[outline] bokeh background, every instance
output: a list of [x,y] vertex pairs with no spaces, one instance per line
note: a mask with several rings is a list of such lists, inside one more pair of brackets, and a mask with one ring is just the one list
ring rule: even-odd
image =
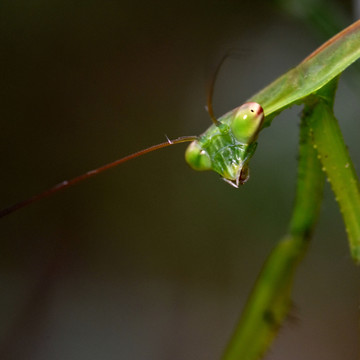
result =
[[[296,157],[300,106],[286,111],[261,133],[257,152],[251,163],[251,180],[239,190],[226,185],[215,173],[195,173],[184,162],[184,144],[144,156],[2,219],[0,230],[0,359],[188,359],[219,359],[264,260],[276,243],[286,231],[293,201],[296,175]],[[217,81],[214,96],[215,113],[219,115],[237,106],[288,69],[294,66],[330,36],[357,19],[357,4],[349,1],[260,1],[220,0],[188,2],[181,1],[123,1],[3,0],[0,4],[0,36],[1,52],[0,111],[1,207],[7,206],[81,173],[170,137],[201,134],[211,123],[205,109],[207,85],[217,62],[227,50],[236,48],[238,56],[225,62]],[[291,318],[284,326],[267,359],[356,359],[359,352],[360,273],[350,259],[343,223],[329,186],[326,186],[320,220],[310,250],[296,277]],[[351,68],[342,77],[336,103],[336,112],[356,168],[360,173],[359,122],[360,101],[359,72]]]

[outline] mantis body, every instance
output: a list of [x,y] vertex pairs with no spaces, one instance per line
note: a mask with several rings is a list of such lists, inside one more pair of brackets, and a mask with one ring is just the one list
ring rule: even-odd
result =
[[290,293],[295,270],[304,254],[318,214],[323,181],[322,168],[330,180],[341,209],[349,238],[351,253],[355,262],[360,263],[360,190],[354,167],[348,154],[332,111],[337,79],[340,73],[360,57],[360,22],[358,21],[330,40],[308,57],[299,65],[282,76],[260,92],[249,99],[249,102],[231,111],[222,117],[199,137],[183,137],[157,145],[80,176],[72,180],[63,182],[49,190],[3,210],[0,215],[4,216],[40,199],[123,162],[157,149],[192,140],[186,153],[186,160],[195,170],[213,170],[222,176],[227,182],[236,187],[246,182],[249,176],[248,172],[249,162],[256,149],[256,143],[260,130],[269,125],[276,115],[294,104],[305,103],[301,131],[301,140],[299,170],[298,193],[288,234],[271,255],[262,272],[246,307],[241,321],[224,356],[225,360],[240,359],[257,359],[265,352],[289,310],[290,304]]

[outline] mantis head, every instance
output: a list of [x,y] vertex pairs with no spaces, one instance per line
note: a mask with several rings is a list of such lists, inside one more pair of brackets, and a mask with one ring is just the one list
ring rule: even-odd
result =
[[212,170],[220,174],[224,180],[236,188],[247,181],[249,177],[248,163],[254,152],[257,145],[256,140],[263,123],[264,117],[264,113],[262,107],[258,104],[253,102],[249,102],[231,111],[218,119],[218,123],[213,125],[203,134],[189,145],[186,151],[185,158],[188,164],[194,169],[199,171]]

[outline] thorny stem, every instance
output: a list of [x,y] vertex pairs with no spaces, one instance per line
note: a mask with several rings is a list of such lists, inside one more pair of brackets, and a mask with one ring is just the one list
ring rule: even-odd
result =
[[304,110],[308,113],[307,120],[311,130],[311,134],[318,156],[322,165],[322,169],[326,174],[340,208],[348,235],[352,257],[357,264],[360,264],[360,187],[354,166],[351,159],[336,118],[333,113],[333,103],[337,83],[336,79],[330,83],[308,99]]

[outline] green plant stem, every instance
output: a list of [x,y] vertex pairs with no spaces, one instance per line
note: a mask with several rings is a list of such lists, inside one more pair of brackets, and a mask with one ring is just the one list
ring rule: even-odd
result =
[[341,131],[339,127],[338,122],[333,113],[333,104],[337,82],[333,81],[308,99],[307,104],[304,110],[308,114],[307,119],[315,147],[318,153],[318,157],[322,164],[322,169],[326,174],[331,185],[342,214],[349,240],[351,255],[356,263],[360,265],[360,187],[356,172],[343,139]]
[[298,174],[296,197],[288,234],[272,251],[265,264],[250,295],[239,323],[225,352],[222,360],[250,360],[259,359],[266,351],[275,337],[291,306],[291,292],[295,270],[306,252],[311,235],[318,216],[323,192],[324,176],[310,137],[308,124],[303,118],[301,123]]

